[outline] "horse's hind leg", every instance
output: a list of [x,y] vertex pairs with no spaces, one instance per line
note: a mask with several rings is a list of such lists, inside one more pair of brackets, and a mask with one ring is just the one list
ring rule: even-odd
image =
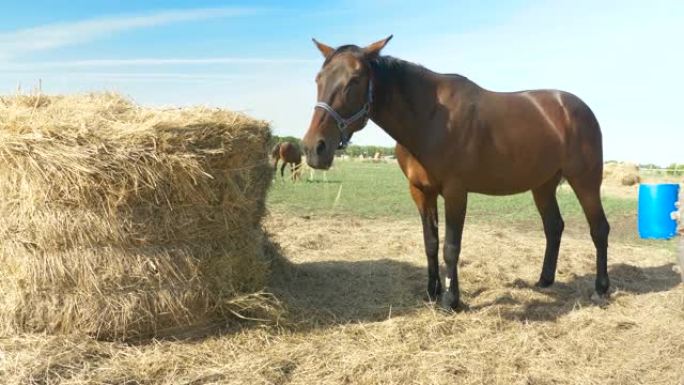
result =
[[280,171],[281,173],[281,179],[284,179],[284,170],[287,165],[287,162],[285,161],[283,161]]
[[438,215],[436,202],[437,200],[437,193],[428,189],[423,189],[410,183],[410,193],[419,211],[422,223],[425,252],[427,257],[428,267],[428,277],[427,292],[428,298],[434,302],[441,293],[442,289],[439,276],[438,253],[439,244],[438,231]]
[[537,283],[537,287],[548,287],[554,282],[561,239],[564,227],[564,222],[561,216],[556,197],[556,190],[561,178],[560,172],[551,179],[541,186],[533,190],[534,201],[542,219],[546,241],[546,246],[542,270],[539,281]]
[[299,176],[300,164],[297,164],[293,162],[291,165],[290,169],[291,171],[291,178],[293,182],[296,182]]
[[582,207],[590,227],[590,234],[596,249],[596,253],[597,275],[595,285],[596,293],[601,296],[605,295],[608,291],[609,287],[609,279],[607,269],[607,256],[608,238],[610,227],[605,215],[600,196],[600,187],[602,179],[602,171],[601,167],[597,167],[593,172],[586,173],[580,176],[568,177],[568,181],[575,192]]

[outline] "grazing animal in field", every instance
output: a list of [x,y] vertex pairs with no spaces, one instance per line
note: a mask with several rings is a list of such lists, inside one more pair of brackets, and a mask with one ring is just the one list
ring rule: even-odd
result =
[[[603,162],[601,129],[591,109],[575,95],[557,90],[535,90],[502,93],[489,91],[460,75],[435,73],[419,65],[379,54],[392,36],[363,48],[349,44],[336,49],[313,40],[326,59],[316,78],[318,97],[309,129],[302,140],[307,162],[313,168],[327,169],[332,163],[336,149],[345,147],[354,132],[363,129],[369,118],[397,141],[397,159],[409,182],[410,192],[421,216],[428,267],[427,293],[431,299],[441,298],[442,307],[453,309],[459,307],[458,264],[469,192],[496,195],[515,194],[530,190],[542,219],[546,241],[546,248],[538,287],[546,287],[554,283],[560,243],[564,225],[556,198],[556,189],[562,177],[567,180],[576,193],[590,226],[590,234],[596,249],[597,274],[595,284],[596,293],[600,296],[608,294],[607,252],[609,228],[600,197]],[[443,196],[445,204],[445,233],[443,256],[446,266],[445,292],[439,276],[438,257],[437,195]]]
[[290,164],[291,176],[292,180],[295,181],[300,178],[302,163],[302,155],[299,147],[295,144],[288,142],[282,142],[275,145],[271,151],[271,155],[273,160],[274,169],[277,173],[278,163],[281,159],[283,162],[280,169],[281,178],[284,178],[284,170],[286,165]]

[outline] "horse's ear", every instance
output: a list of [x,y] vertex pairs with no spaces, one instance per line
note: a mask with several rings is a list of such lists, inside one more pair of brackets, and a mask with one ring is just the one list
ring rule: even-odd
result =
[[392,35],[391,35],[386,38],[373,43],[363,49],[365,54],[368,56],[378,56],[380,52],[392,38],[394,36]]
[[322,43],[321,43],[314,38],[313,37],[313,41],[319,50],[323,55],[326,58],[331,55],[334,51],[334,48],[331,47]]

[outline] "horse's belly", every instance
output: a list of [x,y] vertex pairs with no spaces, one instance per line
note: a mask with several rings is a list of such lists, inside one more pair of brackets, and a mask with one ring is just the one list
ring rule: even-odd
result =
[[480,180],[469,183],[465,183],[466,190],[469,192],[479,193],[489,195],[509,195],[516,194],[531,190],[540,184],[531,184],[509,183],[508,182],[496,179],[498,180],[492,180],[491,183],[486,183]]
[[468,187],[467,190],[469,192],[478,193],[488,195],[499,196],[512,195],[528,191],[532,189],[531,187],[526,188],[518,186],[506,186],[500,185],[498,186],[478,186]]
[[462,182],[467,191],[472,192],[490,195],[510,195],[520,193],[534,189],[540,186],[555,176],[560,171],[560,166],[559,162],[546,160],[546,162],[536,162],[529,164],[501,164],[486,168],[473,172],[465,172],[461,177]]

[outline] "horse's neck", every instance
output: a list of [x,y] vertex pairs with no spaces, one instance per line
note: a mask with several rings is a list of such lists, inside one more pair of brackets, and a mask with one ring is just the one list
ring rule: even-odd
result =
[[420,157],[420,153],[424,151],[429,139],[426,124],[430,120],[429,116],[435,111],[436,95],[436,80],[429,74],[422,74],[415,70],[403,73],[399,76],[387,74],[376,81],[376,104],[372,107],[371,119],[380,127],[399,143],[406,148],[415,156]]

